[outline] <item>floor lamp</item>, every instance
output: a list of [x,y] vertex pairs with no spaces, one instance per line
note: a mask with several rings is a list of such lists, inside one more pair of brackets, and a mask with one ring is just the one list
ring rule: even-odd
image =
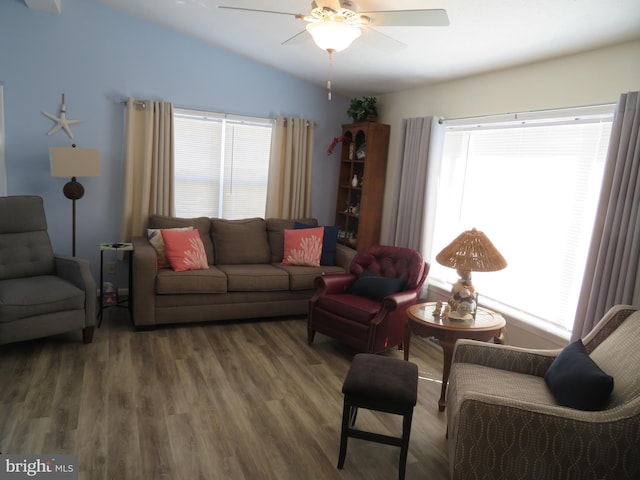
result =
[[76,148],[74,144],[73,147],[50,147],[50,159],[51,173],[53,177],[71,178],[71,180],[64,185],[63,192],[66,197],[72,200],[72,255],[76,256],[76,201],[83,197],[84,193],[84,187],[76,179],[76,177],[93,176],[97,176],[100,174],[99,155],[98,149],[92,148]]

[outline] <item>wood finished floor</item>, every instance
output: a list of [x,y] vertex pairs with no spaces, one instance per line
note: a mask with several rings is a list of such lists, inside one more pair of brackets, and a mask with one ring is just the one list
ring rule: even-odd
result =
[[[79,478],[88,480],[187,479],[291,479],[300,480],[323,479],[375,480],[396,479],[399,448],[350,438],[344,470],[336,470],[342,409],[341,386],[355,352],[318,333],[313,346],[306,345],[306,323],[303,318],[164,327],[151,331],[133,332],[124,309],[109,309],[92,345],[81,344],[80,332],[0,347],[0,450],[4,453],[70,453],[79,455]],[[406,479],[445,480],[449,477],[445,435],[445,415],[437,410],[442,364],[441,350],[424,339],[415,339],[411,346],[411,359],[419,366],[418,404],[414,412]],[[356,426],[392,435],[400,435],[401,417],[360,409]],[[395,350],[383,354],[402,359],[402,352]]]

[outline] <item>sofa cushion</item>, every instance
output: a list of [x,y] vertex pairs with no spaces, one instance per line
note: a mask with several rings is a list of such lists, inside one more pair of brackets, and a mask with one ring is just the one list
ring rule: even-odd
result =
[[181,230],[165,229],[161,231],[165,245],[165,249],[168,261],[174,271],[183,271],[204,269],[208,268],[207,260],[203,245],[198,232],[194,230]]
[[319,267],[322,250],[322,242],[324,231],[324,227],[317,227],[306,229],[285,229],[284,234],[284,254],[282,262],[283,265],[301,265]]
[[581,410],[593,411],[602,409],[605,405],[614,386],[614,379],[603,371],[590,357],[582,341],[577,340],[564,348],[556,358],[545,375],[545,381],[559,404],[568,407]]
[[305,224],[314,227],[315,227],[319,224],[315,218],[306,218],[294,220],[272,218],[266,219],[269,242],[271,251],[271,263],[281,263],[283,258],[284,250],[284,229],[295,229],[295,223]]
[[289,275],[289,286],[290,290],[304,290],[315,289],[315,279],[321,275],[335,273],[345,273],[343,267],[333,266],[322,266],[318,267],[302,266],[288,266],[280,264],[275,264],[273,265],[286,271]]
[[198,230],[207,256],[207,260],[208,264],[213,265],[215,262],[213,244],[210,235],[210,220],[208,217],[188,218],[171,217],[160,215],[150,215],[148,223],[148,228],[167,229],[186,227],[190,226]]
[[[163,229],[151,228],[147,228],[147,238],[149,242],[154,249],[156,253],[157,259],[157,269],[170,268],[170,265],[166,257],[166,252],[163,237],[161,233]],[[191,230],[194,228],[191,226],[187,227],[183,227],[171,230]]]
[[272,291],[289,290],[289,277],[288,273],[280,269],[269,264],[237,264],[233,265],[218,265],[217,267],[227,275],[227,288],[229,292],[254,291]]
[[[542,408],[557,404],[549,389],[545,385],[543,377],[515,372],[471,363],[454,362],[452,365],[447,392],[447,410],[454,412],[459,412],[463,402],[471,398],[477,399],[488,396],[496,398],[498,391],[501,398],[508,399],[515,405],[522,403],[538,405]],[[513,413],[521,418],[515,418],[509,421],[524,422],[522,428],[528,428],[527,422],[531,413],[516,407]],[[487,419],[485,418],[482,423],[486,426]],[[490,404],[486,410],[490,410]],[[543,435],[543,431],[537,433]]]
[[181,272],[176,272],[170,269],[163,269],[158,271],[156,279],[156,293],[160,295],[183,294],[223,294],[227,292],[227,278],[225,274],[215,267],[212,266],[205,270],[193,270]]
[[9,322],[38,315],[75,310],[85,310],[85,292],[60,277],[50,275],[0,280],[0,322]]
[[249,218],[239,220],[211,219],[211,233],[215,251],[216,265],[253,264],[269,264],[271,253],[269,246],[265,220],[260,218]]
[[[339,226],[324,226],[324,232],[322,246],[322,251],[320,261],[320,265],[336,265],[336,256],[337,242],[339,230]],[[295,229],[304,229],[313,228],[313,226],[295,221]]]

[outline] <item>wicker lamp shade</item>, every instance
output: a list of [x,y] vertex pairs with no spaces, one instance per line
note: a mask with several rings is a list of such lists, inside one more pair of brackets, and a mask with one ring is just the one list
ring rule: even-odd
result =
[[486,272],[497,271],[503,269],[507,266],[507,262],[484,233],[473,228],[474,229],[462,233],[440,252],[436,257],[436,261],[442,265],[453,268],[462,272]]

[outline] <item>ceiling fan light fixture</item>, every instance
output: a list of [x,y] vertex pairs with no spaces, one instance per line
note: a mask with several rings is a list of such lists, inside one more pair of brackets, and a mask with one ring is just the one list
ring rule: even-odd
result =
[[306,26],[306,30],[310,33],[314,41],[318,47],[324,50],[329,50],[337,52],[343,51],[351,45],[351,43],[361,35],[361,29],[355,26],[339,21],[322,21],[310,23]]

